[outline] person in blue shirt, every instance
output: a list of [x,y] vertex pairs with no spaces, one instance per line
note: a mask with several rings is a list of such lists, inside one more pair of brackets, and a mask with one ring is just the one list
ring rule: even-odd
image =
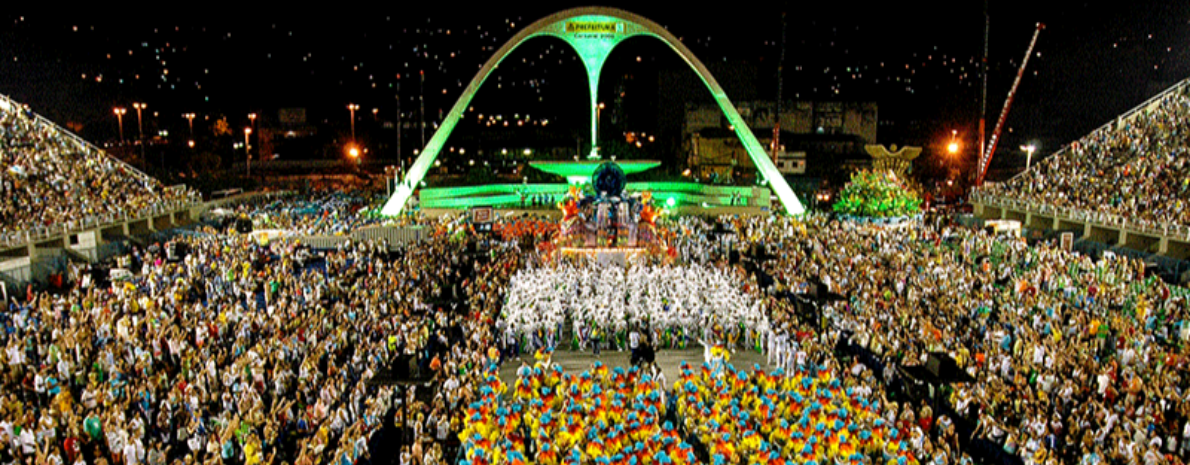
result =
[[46,390],[49,398],[52,399],[56,397],[61,391],[61,387],[59,382],[54,375],[51,373],[47,375],[45,380]]

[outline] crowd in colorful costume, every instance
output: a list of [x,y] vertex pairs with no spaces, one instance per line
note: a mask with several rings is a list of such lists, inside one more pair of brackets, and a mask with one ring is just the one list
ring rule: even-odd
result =
[[682,361],[678,380],[669,391],[662,373],[636,367],[611,369],[597,360],[587,372],[568,374],[539,351],[537,364],[519,368],[512,391],[501,381],[494,363],[485,371],[479,399],[468,407],[462,434],[464,465],[485,465],[499,463],[646,465],[709,463],[713,465],[741,463],[767,465],[814,464],[858,465],[863,464],[913,465],[919,463],[895,425],[882,418],[882,398],[870,400],[871,388],[855,377],[839,378],[825,366],[807,365],[788,372],[778,369],[767,373],[757,365],[749,372],[728,364],[729,355],[716,346],[713,357],[697,369]]
[[767,373],[756,365],[750,373],[725,363],[719,372],[708,362],[697,372],[683,361],[679,379],[675,387],[678,414],[685,419],[684,427],[707,447],[712,464],[735,463],[764,464],[862,464],[875,463],[916,464],[916,459],[901,442],[897,429],[881,419],[881,401],[868,401],[854,386],[847,386],[824,367],[814,366],[787,373],[780,369]]
[[466,413],[464,430],[459,435],[464,450],[463,465],[484,465],[502,463],[529,463],[524,457],[535,457],[534,463],[542,465],[574,465],[590,463],[610,465],[682,465],[699,463],[691,445],[683,441],[675,424],[667,419],[664,388],[653,374],[636,367],[611,369],[597,361],[590,370],[577,375],[564,372],[546,359],[531,367],[525,366],[519,370],[513,392],[505,398],[506,386],[499,378],[495,364],[486,370],[479,400],[470,404]]

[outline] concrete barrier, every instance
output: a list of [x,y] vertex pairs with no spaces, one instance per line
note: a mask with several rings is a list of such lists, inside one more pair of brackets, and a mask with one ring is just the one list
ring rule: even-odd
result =
[[1084,237],[1090,240],[1111,246],[1119,244],[1120,242],[1121,230],[1088,224],[1085,229]]
[[32,262],[30,257],[11,258],[6,260],[0,261],[0,275],[2,275],[9,281],[19,284],[30,282],[32,279]]
[[1041,230],[1072,231],[1080,238],[1113,247],[1125,247],[1147,254],[1182,259],[1190,258],[1190,234],[1186,227],[1178,225],[1156,225],[1113,215],[1042,205],[1035,205],[1011,199],[993,198],[973,193],[971,199],[974,213],[982,219],[1014,219],[1020,221],[1029,228]]
[[1182,260],[1186,260],[1190,259],[1190,241],[1170,240],[1166,240],[1166,250],[1161,254],[1171,258]]
[[1161,241],[1160,237],[1151,236],[1125,231],[1121,235],[1121,241],[1120,245],[1134,250],[1149,253],[1155,253],[1158,246]]
[[1053,217],[1049,217],[1038,214],[1030,214],[1028,221],[1024,224],[1029,228],[1041,230],[1054,230],[1055,220]]
[[1076,238],[1081,237],[1086,228],[1084,222],[1067,220],[1059,218],[1057,222],[1057,230],[1062,231],[1077,231],[1075,234]]
[[998,220],[1003,219],[1003,210],[998,207],[988,205],[980,204],[980,208],[975,209],[974,211],[976,215],[985,220]]

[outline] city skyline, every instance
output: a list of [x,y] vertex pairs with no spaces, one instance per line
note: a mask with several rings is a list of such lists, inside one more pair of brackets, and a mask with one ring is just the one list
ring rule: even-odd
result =
[[[97,142],[117,137],[112,107],[149,102],[147,121],[159,127],[186,128],[182,114],[198,113],[197,126],[225,114],[233,126],[245,123],[248,112],[260,112],[266,124],[283,108],[306,108],[312,123],[347,124],[346,103],[362,105],[361,115],[392,121],[398,94],[405,119],[414,117],[423,94],[429,123],[452,105],[478,68],[494,51],[526,24],[565,6],[501,12],[493,9],[455,13],[438,7],[400,14],[328,13],[317,18],[295,13],[233,17],[202,12],[182,18],[131,18],[111,14],[82,18],[21,16],[7,18],[0,33],[11,46],[0,72],[0,90]],[[629,8],[668,27],[708,65],[757,69],[756,98],[775,98],[782,10],[787,12],[784,96],[786,100],[879,102],[882,121],[900,127],[889,135],[907,134],[919,140],[886,140],[891,143],[929,143],[931,131],[948,134],[958,127],[973,144],[978,111],[983,15],[979,6],[948,10],[943,22],[920,20],[932,10],[925,5],[904,10],[888,7],[864,14],[848,14],[826,7],[813,11],[779,5],[710,14],[674,11],[657,7]],[[1036,21],[1047,23],[1006,127],[1005,145],[1017,136],[1039,139],[1044,153],[1081,135],[1185,76],[1190,68],[1184,39],[1190,38],[1186,6],[1154,4],[1102,15],[1103,8],[1090,4],[1037,7],[992,3],[987,118],[990,133]],[[574,111],[586,98],[575,53],[556,41],[531,41],[508,58],[475,99],[476,113],[530,115],[566,131],[587,124],[582,110]],[[612,56],[600,93],[615,87],[614,74],[652,76],[680,68],[661,46],[631,42]],[[645,91],[645,107],[657,98]]]

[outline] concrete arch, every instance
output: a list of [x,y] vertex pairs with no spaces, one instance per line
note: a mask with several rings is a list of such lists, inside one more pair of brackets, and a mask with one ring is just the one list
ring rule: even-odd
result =
[[664,42],[692,68],[708,88],[740,139],[750,158],[789,214],[804,213],[804,208],[768,155],[710,72],[675,36],[653,21],[635,14],[618,9],[602,7],[584,7],[562,11],[537,21],[522,30],[495,52],[475,76],[408,171],[404,180],[382,209],[383,215],[398,215],[439,154],[449,136],[480,87],[505,58],[524,42],[538,36],[558,37],[572,46],[579,55],[587,71],[590,91],[591,137],[592,145],[598,141],[596,112],[599,77],[606,58],[619,43],[631,37],[642,36],[654,37]]

